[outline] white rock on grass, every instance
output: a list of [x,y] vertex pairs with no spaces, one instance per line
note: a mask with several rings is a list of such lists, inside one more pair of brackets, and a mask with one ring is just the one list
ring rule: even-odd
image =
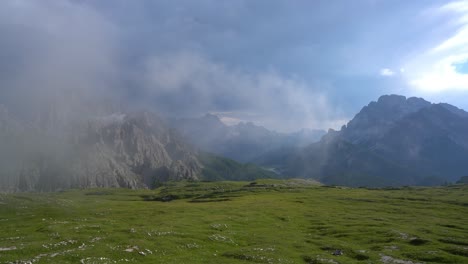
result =
[[405,260],[397,259],[390,256],[382,255],[381,256],[381,262],[387,264],[422,264],[424,263],[409,261],[411,260]]
[[16,250],[17,249],[16,246],[12,246],[10,247],[0,248],[0,251],[7,251]]

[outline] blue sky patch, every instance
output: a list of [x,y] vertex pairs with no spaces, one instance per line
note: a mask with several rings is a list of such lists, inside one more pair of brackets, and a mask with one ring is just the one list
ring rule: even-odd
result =
[[468,74],[468,60],[466,61],[465,61],[461,63],[454,64],[455,68],[458,73],[464,74]]

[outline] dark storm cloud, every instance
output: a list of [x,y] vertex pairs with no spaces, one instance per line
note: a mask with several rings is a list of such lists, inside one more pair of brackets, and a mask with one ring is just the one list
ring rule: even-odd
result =
[[420,94],[409,87],[412,72],[403,73],[402,68],[420,54],[450,37],[458,29],[443,22],[452,14],[435,12],[442,6],[439,1],[410,2],[406,1],[249,1],[242,0],[160,1],[7,1],[0,2],[0,68],[1,102],[24,112],[50,105],[62,111],[77,115],[96,112],[117,111],[124,105],[130,107],[151,108],[168,115],[196,115],[208,112],[229,112],[231,117],[246,118],[279,130],[289,130],[304,127],[338,127],[371,100],[385,93]]

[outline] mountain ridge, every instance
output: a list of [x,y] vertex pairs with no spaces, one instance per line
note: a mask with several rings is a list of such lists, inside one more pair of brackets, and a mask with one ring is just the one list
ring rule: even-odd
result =
[[[433,104],[423,99],[396,95],[385,95],[365,106],[339,131],[331,130],[315,142],[308,144],[301,143],[301,137],[313,142],[313,135],[304,130],[291,134],[278,133],[252,123],[241,123],[235,126],[226,126],[215,114],[196,119],[167,120],[154,113],[144,111],[103,115],[79,122],[62,124],[56,122],[48,123],[26,122],[13,117],[5,107],[0,106],[0,178],[2,191],[50,191],[71,188],[106,187],[153,188],[160,182],[175,180],[251,180],[257,176],[270,178],[289,177],[312,178],[326,184],[375,187],[413,185],[436,185],[455,181],[468,174],[468,112],[446,103]],[[254,163],[243,164],[229,159],[233,157]]]
[[322,130],[311,130],[303,129],[299,131],[291,133],[281,133],[269,130],[262,126],[258,126],[251,122],[240,122],[239,124],[230,126],[224,124],[218,116],[211,114],[207,114],[199,118],[189,118],[174,120],[172,122],[173,126],[190,142],[202,150],[218,154],[235,160],[239,162],[252,162],[259,158],[267,152],[285,147],[305,146],[320,139],[326,132]]
[[377,100],[362,108],[358,114],[338,131],[331,130],[318,142],[301,149],[294,150],[282,163],[278,164],[279,159],[266,158],[259,164],[276,166],[285,176],[313,178],[328,184],[333,184],[355,186],[390,186],[413,185],[435,185],[447,182],[455,182],[460,176],[468,174],[468,113],[461,109],[447,104],[433,104],[421,98],[407,97],[396,95],[384,95]]

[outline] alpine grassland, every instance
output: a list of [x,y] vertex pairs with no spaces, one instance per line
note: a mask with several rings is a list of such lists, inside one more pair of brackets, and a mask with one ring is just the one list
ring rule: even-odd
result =
[[254,182],[172,182],[163,184],[154,190],[104,189],[71,190],[49,193],[13,193],[0,195],[0,263],[227,263],[468,263],[468,185],[458,185],[439,187],[411,187],[374,189],[325,186],[306,180],[258,180]]

